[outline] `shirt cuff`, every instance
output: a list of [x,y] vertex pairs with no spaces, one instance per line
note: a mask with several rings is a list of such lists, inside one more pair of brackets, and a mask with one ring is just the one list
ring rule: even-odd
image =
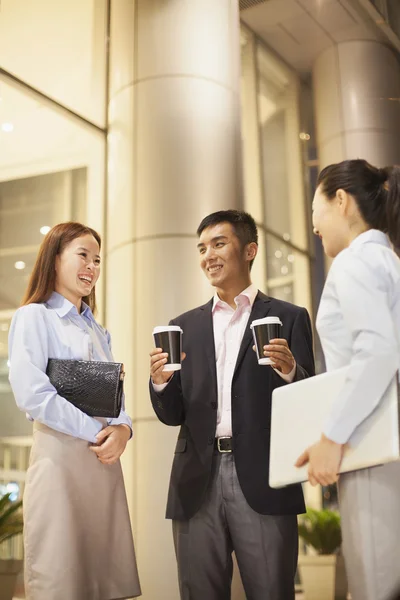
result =
[[297,363],[296,362],[293,368],[289,374],[284,374],[278,370],[276,369],[273,370],[287,383],[292,383],[294,379],[296,371],[297,365]]
[[128,416],[124,410],[121,410],[119,417],[107,419],[108,425],[125,425],[130,428],[131,434],[129,439],[133,438],[133,433],[132,422],[131,418]]
[[126,425],[130,430],[130,435],[129,440],[132,439],[133,435],[133,431],[132,426],[125,422],[123,423],[118,423],[121,425]]
[[161,393],[167,386],[169,382],[162,384],[155,384],[152,380],[152,385],[155,392],[157,393]]
[[338,444],[343,445],[347,443],[351,435],[344,431],[340,431],[339,427],[327,423],[324,429],[323,428],[323,433],[327,439]]

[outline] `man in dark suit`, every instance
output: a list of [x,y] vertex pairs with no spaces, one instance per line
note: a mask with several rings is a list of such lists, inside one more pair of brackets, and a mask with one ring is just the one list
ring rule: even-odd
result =
[[[165,424],[180,427],[172,470],[166,517],[172,519],[182,600],[230,600],[233,550],[236,556],[247,598],[253,600],[293,600],[298,548],[297,515],[305,510],[301,485],[278,490],[269,488],[269,461],[271,397],[273,388],[314,375],[314,367],[310,319],[305,309],[266,296],[251,284],[250,270],[258,249],[257,228],[253,218],[245,212],[230,210],[211,214],[203,220],[198,229],[200,266],[217,292],[211,301],[174,319],[171,323],[182,327],[184,358],[182,369],[174,374],[163,370],[167,355],[160,349],[154,349],[150,356],[150,391],[153,407],[159,419]],[[265,346],[265,355],[273,358],[273,368],[259,365],[252,347],[251,321],[268,315],[280,317],[283,324],[282,339],[272,340],[270,346]]]

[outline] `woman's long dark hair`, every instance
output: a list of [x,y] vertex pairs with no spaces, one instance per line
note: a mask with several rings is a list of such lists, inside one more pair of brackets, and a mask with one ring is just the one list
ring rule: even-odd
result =
[[396,248],[400,248],[400,166],[395,166],[380,168],[370,165],[367,161],[360,159],[346,160],[340,163],[330,165],[323,169],[319,175],[317,184],[328,199],[333,199],[340,188],[354,197],[362,217],[371,228],[378,229],[388,234],[391,241]]
[[[56,275],[56,257],[76,238],[89,234],[93,236],[97,242],[100,249],[101,245],[101,237],[96,231],[80,223],[74,222],[66,222],[54,226],[46,235],[40,247],[39,252],[21,305],[46,302],[55,289]],[[95,288],[94,286],[90,294],[82,299],[91,308],[92,312],[96,312],[96,305]]]

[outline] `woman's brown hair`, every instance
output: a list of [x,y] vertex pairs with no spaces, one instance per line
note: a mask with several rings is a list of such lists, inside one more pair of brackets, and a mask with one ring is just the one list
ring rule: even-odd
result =
[[[74,222],[66,222],[54,226],[46,235],[40,247],[39,251],[22,304],[27,305],[33,303],[42,303],[47,301],[52,293],[55,289],[56,275],[56,258],[74,239],[88,234],[93,236],[97,242],[100,249],[101,245],[101,237],[96,231],[80,223]],[[85,303],[95,312],[96,308],[95,288],[93,288],[90,295],[82,298]]]

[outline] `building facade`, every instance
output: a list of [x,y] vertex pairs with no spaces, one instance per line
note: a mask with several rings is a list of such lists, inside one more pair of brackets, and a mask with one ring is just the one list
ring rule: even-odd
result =
[[[95,0],[70,0],[67,4],[46,0],[1,0],[0,21],[0,489],[23,489],[32,427],[16,409],[8,383],[7,339],[10,320],[21,300],[41,240],[50,226],[65,220],[81,220],[99,231],[103,239],[103,271],[98,289],[100,319],[112,333],[115,358],[126,363],[127,408],[133,418],[135,435],[123,460],[144,596],[147,600],[176,600],[178,593],[170,523],[164,520],[167,487],[177,431],[159,424],[148,400],[148,353],[152,345],[151,328],[207,300],[213,294],[197,265],[195,230],[203,217],[212,211],[243,207],[255,217],[259,228],[260,251],[253,269],[255,283],[270,295],[305,306],[314,316],[326,269],[320,245],[311,232],[311,204],[318,169],[346,158],[363,157],[380,166],[400,162],[400,9],[397,0]],[[307,490],[308,503],[318,506],[322,501],[321,491]],[[234,599],[244,598],[236,573]],[[317,366],[322,371],[323,360],[316,340]]]

